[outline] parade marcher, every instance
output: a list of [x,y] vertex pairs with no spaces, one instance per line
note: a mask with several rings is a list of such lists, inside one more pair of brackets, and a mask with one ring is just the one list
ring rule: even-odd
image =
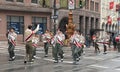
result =
[[25,35],[26,39],[25,37],[26,44],[25,46],[26,48],[26,55],[24,63],[29,62],[33,62],[32,58],[33,60],[33,47],[32,40],[33,36],[39,29],[39,23],[34,31],[33,29],[32,31],[32,25],[29,25],[27,29],[25,31]]
[[97,42],[98,42],[98,38],[95,33],[92,38],[95,49],[95,53],[100,53],[100,51],[99,46]]
[[103,54],[107,54],[107,51],[106,53],[107,49],[107,48],[109,44],[110,37],[108,33],[107,32],[104,38],[103,36],[103,40],[104,52]]
[[44,45],[45,57],[48,57],[48,51],[50,43],[52,37],[50,32],[48,31],[50,30],[46,30],[46,31],[42,36],[42,40],[43,38]]
[[117,43],[117,47],[119,54],[120,52],[120,33],[115,39]]
[[59,55],[62,63],[63,59],[63,56],[64,58],[63,53],[63,49],[62,48],[64,44],[63,43],[65,39],[65,35],[58,29],[58,30],[55,36],[54,37],[55,46],[53,52],[54,50],[53,54],[54,52],[54,56],[55,60],[54,63],[58,63],[59,62],[58,59],[59,61],[58,57]]
[[78,52],[80,52],[82,45],[80,42],[80,36],[78,32],[78,31],[75,30],[74,33],[70,38],[70,41],[71,45],[70,43],[71,47],[73,60],[73,64],[77,64],[77,58],[79,57]]
[[14,28],[10,28],[10,30],[8,34],[8,40],[9,48],[8,46],[9,57],[10,57],[9,61],[13,61],[15,59],[15,55],[14,50],[16,45],[16,41],[17,35],[14,30]]
[[39,35],[37,34],[35,34],[32,40],[33,48],[33,59],[37,58],[36,57],[36,49],[38,46],[39,39]]
[[80,48],[79,48],[77,61],[79,61],[82,53],[86,54],[85,53],[83,49],[85,46],[85,38],[82,34],[82,32],[79,37],[80,41],[79,43],[83,46]]

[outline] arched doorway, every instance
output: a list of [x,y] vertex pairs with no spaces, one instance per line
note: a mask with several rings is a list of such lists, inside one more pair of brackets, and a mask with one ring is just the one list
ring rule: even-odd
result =
[[62,18],[59,24],[58,28],[59,28],[64,34],[66,30],[66,24],[68,24],[68,17],[63,17],[65,18]]

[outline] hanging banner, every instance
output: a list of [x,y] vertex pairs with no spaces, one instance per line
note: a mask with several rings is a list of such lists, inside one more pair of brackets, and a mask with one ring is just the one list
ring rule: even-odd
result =
[[75,9],[75,1],[73,0],[69,0],[68,3],[68,9]]

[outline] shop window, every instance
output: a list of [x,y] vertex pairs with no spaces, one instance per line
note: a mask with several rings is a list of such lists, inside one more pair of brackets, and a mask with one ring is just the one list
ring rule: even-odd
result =
[[31,0],[31,3],[36,3],[37,5],[38,1],[39,0]]
[[24,17],[22,16],[7,16],[7,29],[12,28],[14,28],[16,33],[19,34],[23,34],[24,32]]
[[13,2],[15,0],[5,0],[8,1]]
[[35,29],[38,23],[40,26],[39,31],[36,33],[41,34],[43,34],[47,28],[47,17],[32,17],[33,30],[34,29]]
[[17,0],[17,2],[23,2],[23,0]]

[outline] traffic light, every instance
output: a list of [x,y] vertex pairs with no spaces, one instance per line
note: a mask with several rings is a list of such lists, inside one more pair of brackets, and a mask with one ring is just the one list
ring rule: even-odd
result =
[[79,5],[80,8],[84,7],[83,6],[83,2],[84,1],[80,0]]

